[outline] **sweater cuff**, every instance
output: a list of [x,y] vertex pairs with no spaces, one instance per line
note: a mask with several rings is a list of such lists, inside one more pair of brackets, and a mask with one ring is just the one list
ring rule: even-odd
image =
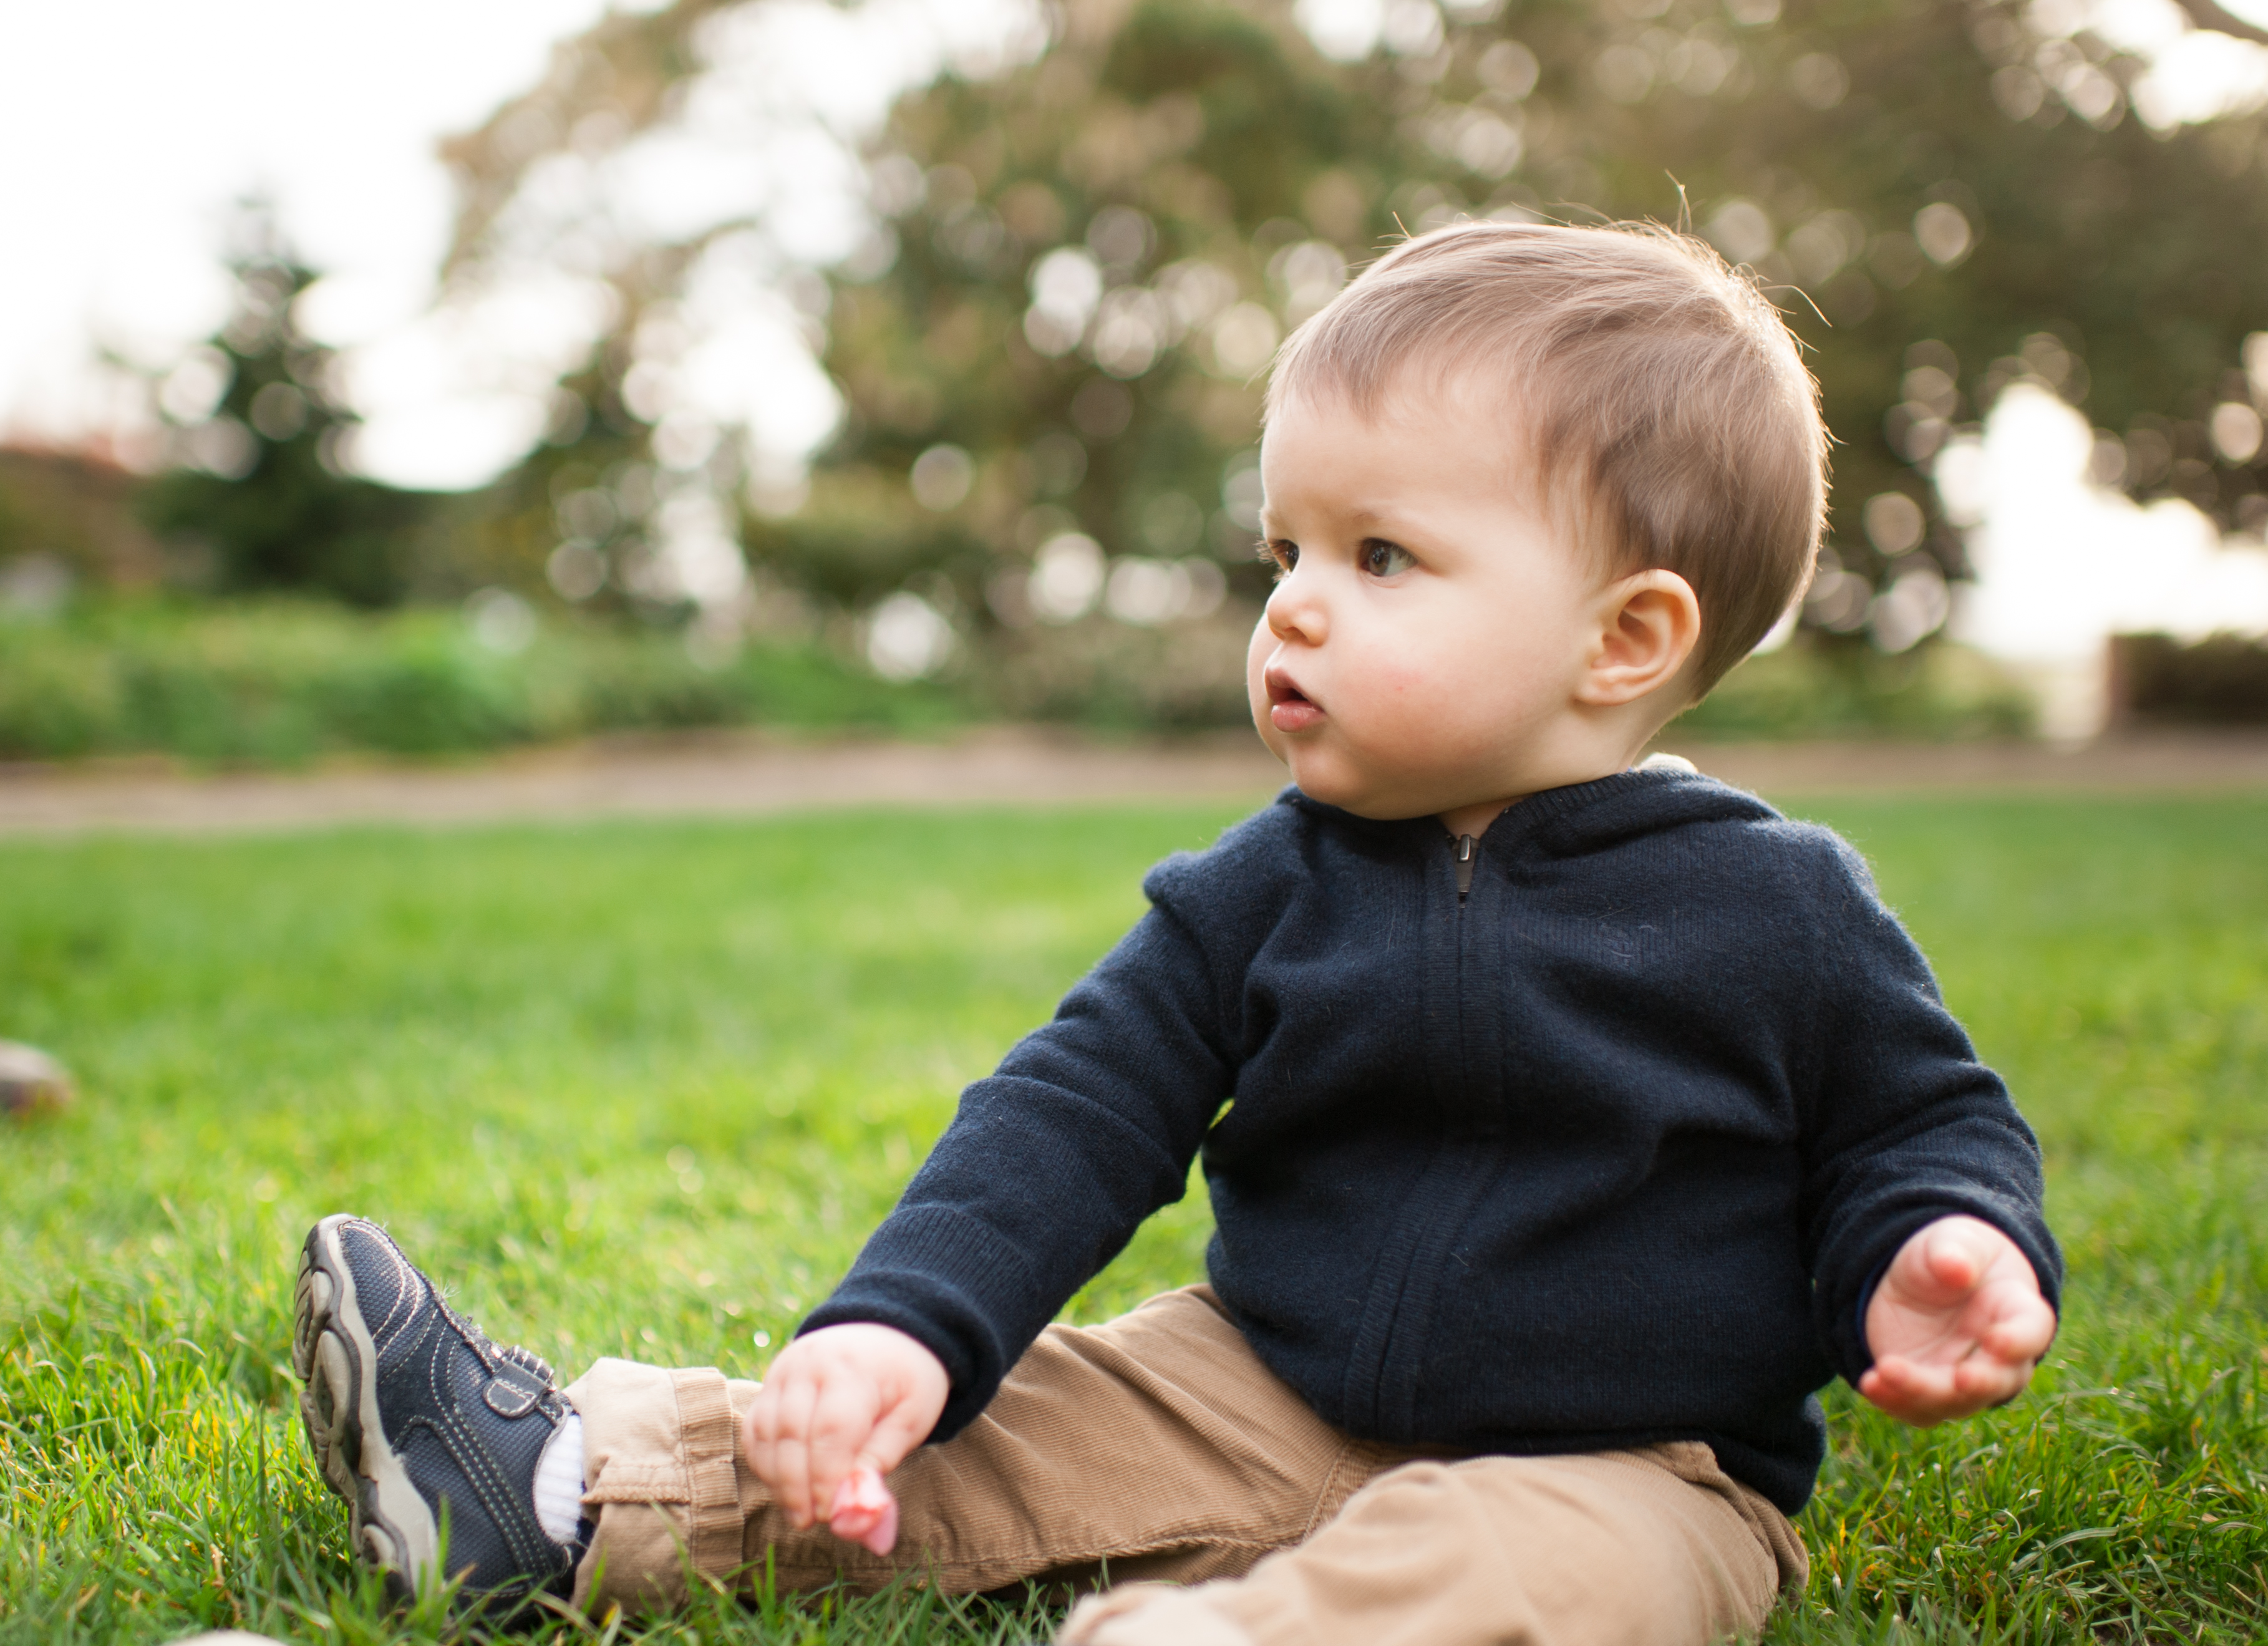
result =
[[1856,1341],[1867,1353],[1871,1365],[1871,1346],[1867,1329],[1867,1319],[1873,1297],[1889,1265],[1887,1260],[1876,1267],[1859,1291],[1856,1303],[1853,1321]]
[[797,1336],[833,1325],[858,1322],[886,1325],[913,1337],[937,1356],[951,1380],[948,1400],[928,1441],[949,1441],[979,1415],[1045,1320],[1026,1329],[1015,1301],[1033,1296],[1034,1282],[1021,1253],[986,1223],[953,1208],[933,1206],[903,1209],[887,1221],[867,1245],[840,1287],[798,1327]]

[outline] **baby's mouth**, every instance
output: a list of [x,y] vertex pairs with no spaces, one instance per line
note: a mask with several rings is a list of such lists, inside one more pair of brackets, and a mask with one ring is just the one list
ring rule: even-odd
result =
[[1278,731],[1293,732],[1312,729],[1324,718],[1324,710],[1293,681],[1287,672],[1271,665],[1263,672],[1263,684],[1270,701],[1270,719]]

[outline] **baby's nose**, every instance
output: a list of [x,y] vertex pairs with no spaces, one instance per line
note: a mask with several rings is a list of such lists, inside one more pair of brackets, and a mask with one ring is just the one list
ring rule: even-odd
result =
[[1271,632],[1280,640],[1300,639],[1310,644],[1320,643],[1327,629],[1327,620],[1322,605],[1312,589],[1301,584],[1295,573],[1277,585],[1265,606],[1266,621]]

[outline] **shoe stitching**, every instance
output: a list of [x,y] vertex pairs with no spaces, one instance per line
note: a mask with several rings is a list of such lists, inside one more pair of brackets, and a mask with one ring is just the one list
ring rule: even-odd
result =
[[[446,1351],[446,1334],[430,1327],[418,1347],[425,1363],[424,1392],[437,1415],[417,1415],[406,1422],[403,1443],[406,1447],[409,1431],[421,1429],[432,1434],[450,1457],[456,1462],[475,1494],[475,1506],[486,1510],[489,1507],[479,1474],[446,1424],[451,1415],[441,1364]],[[433,1488],[437,1497],[441,1488]],[[512,1552],[506,1539],[507,1554]]]
[[[446,1418],[447,1427],[436,1427],[435,1432],[464,1472],[497,1532],[501,1535],[515,1564],[523,1568],[541,1566],[548,1555],[556,1564],[557,1547],[547,1537],[541,1537],[541,1553],[532,1545],[530,1515],[480,1435],[462,1415],[462,1403],[453,1382],[435,1390],[435,1403]],[[466,1323],[444,1306],[440,1312],[485,1366],[487,1357],[479,1355],[480,1345],[487,1340],[475,1329],[473,1336],[480,1341],[465,1341]],[[434,1370],[438,1378],[446,1379],[447,1334],[438,1333]]]
[[541,1552],[533,1549],[524,1511],[477,1437],[457,1419],[454,1422],[420,1417],[412,1423],[431,1434],[459,1466],[474,1494],[475,1505],[484,1512],[519,1573],[512,1581],[545,1579],[557,1575],[560,1547],[543,1538]]
[[[423,1363],[425,1391],[436,1415],[417,1415],[405,1425],[404,1445],[410,1429],[421,1429],[432,1435],[456,1464],[474,1493],[475,1505],[484,1513],[504,1547],[504,1553],[521,1572],[489,1592],[505,1593],[514,1582],[556,1574],[526,1569],[541,1563],[529,1548],[508,1484],[483,1442],[459,1414],[459,1403],[446,1366],[453,1339],[478,1354],[477,1347],[442,1326],[461,1324],[438,1297],[434,1300],[439,1319],[431,1323],[424,1341],[418,1346]],[[547,1553],[556,1549],[546,1539]]]
[[414,1312],[416,1297],[421,1280],[405,1256],[389,1238],[387,1243],[388,1253],[397,1271],[394,1297],[389,1308],[386,1325],[391,1328],[399,1317],[405,1326]]
[[[408,1327],[416,1307],[416,1293],[423,1280],[385,1231],[365,1220],[355,1220],[339,1229],[341,1256],[344,1261],[344,1238],[349,1230],[359,1230],[379,1244],[382,1254],[394,1268],[394,1297],[383,1318],[372,1325],[367,1314],[362,1315],[381,1361],[386,1357],[387,1339]],[[357,1312],[363,1313],[360,1289],[357,1290]]]

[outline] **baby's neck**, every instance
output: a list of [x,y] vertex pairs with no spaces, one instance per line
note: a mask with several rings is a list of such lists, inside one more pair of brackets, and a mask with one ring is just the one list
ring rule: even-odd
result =
[[1498,815],[1522,797],[1518,796],[1453,809],[1438,814],[1438,819],[1454,838],[1469,835],[1476,837],[1482,834]]

